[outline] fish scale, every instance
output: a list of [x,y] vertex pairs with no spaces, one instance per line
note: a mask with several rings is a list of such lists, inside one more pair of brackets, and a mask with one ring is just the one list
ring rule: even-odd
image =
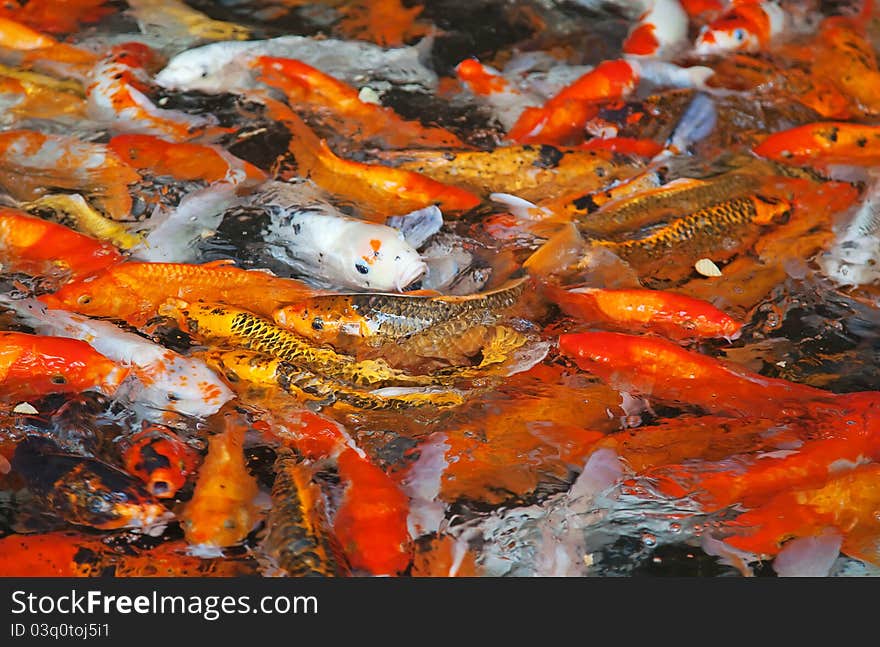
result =
[[[625,260],[636,264],[643,273],[653,263],[664,260],[666,254],[677,252],[695,260],[707,254],[718,260],[726,259],[758,233],[754,225],[765,225],[789,211],[790,206],[786,201],[758,196],[750,196],[731,199],[699,210],[691,214],[677,219],[652,234],[640,239],[622,241],[594,240],[593,245],[608,248]],[[725,240],[732,239],[738,241],[733,249]],[[588,260],[584,259],[579,266]]]
[[269,531],[264,543],[264,550],[287,575],[298,577],[331,577],[349,575],[349,569],[339,543],[329,530],[320,493],[307,470],[291,455],[281,455],[275,462],[276,477],[272,490],[272,506],[268,520]]

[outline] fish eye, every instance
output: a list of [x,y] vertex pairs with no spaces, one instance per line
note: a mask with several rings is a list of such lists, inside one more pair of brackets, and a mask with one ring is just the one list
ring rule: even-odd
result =
[[745,38],[745,34],[744,30],[740,28],[741,29],[736,29],[733,34],[735,40],[739,42],[742,42]]
[[81,295],[77,300],[78,305],[87,305],[92,302],[92,298],[90,295],[84,294],[85,295]]
[[369,271],[369,268],[365,265],[358,263],[354,265],[356,269],[359,273],[366,275]]
[[181,398],[174,393],[169,391],[166,395],[168,401],[171,402],[177,402],[181,400]]
[[324,326],[322,319],[316,317],[312,322],[311,327],[315,330],[323,330]]
[[67,383],[67,378],[63,375],[58,374],[51,376],[50,381],[54,384],[58,385],[62,385]]

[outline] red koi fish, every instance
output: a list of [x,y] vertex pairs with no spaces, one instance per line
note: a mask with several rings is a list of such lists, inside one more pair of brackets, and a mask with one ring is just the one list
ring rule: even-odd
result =
[[572,145],[582,142],[587,121],[598,113],[597,103],[607,100],[618,100],[630,94],[638,84],[639,74],[635,65],[624,60],[604,61],[565,88],[539,108],[526,108],[508,135],[508,139],[520,143],[542,143],[554,145]]
[[267,175],[257,167],[232,155],[218,146],[171,142],[152,135],[131,134],[114,136],[108,143],[108,147],[116,153],[124,162],[141,171],[145,170],[155,175],[167,175],[181,181],[200,180],[210,183],[225,181],[238,184],[244,181],[251,184],[257,184],[267,179]]
[[81,141],[74,137],[45,134],[30,130],[13,130],[0,133],[0,185],[17,200],[32,200],[52,191],[49,187],[68,189],[89,194],[93,201],[110,217],[117,220],[128,217],[131,210],[132,199],[127,186],[141,180],[140,175],[117,157],[115,153],[104,145]]
[[108,0],[6,0],[0,7],[0,16],[12,19],[39,31],[52,34],[68,34],[78,31],[80,25],[96,22],[105,16],[118,11]]
[[863,166],[873,166],[880,163],[880,127],[846,122],[818,122],[797,127],[770,135],[761,144],[754,148],[754,152],[759,156],[785,163],[802,165],[823,166],[831,164],[849,164]]
[[777,555],[786,541],[793,538],[819,536],[831,529],[844,535],[842,553],[880,565],[880,523],[875,512],[880,506],[880,465],[868,464],[834,478],[820,488],[804,488],[780,493],[759,507],[743,514],[728,525],[728,529],[738,529],[738,534],[724,540],[735,548],[767,556]]
[[703,300],[663,291],[635,289],[627,290],[610,290],[590,288],[580,288],[569,290],[546,284],[543,292],[566,313],[588,323],[611,326],[631,330],[638,327],[675,339],[710,338],[719,337],[734,339],[739,336],[742,324]]
[[777,417],[785,411],[802,411],[807,402],[828,400],[833,394],[807,386],[755,374],[733,364],[721,361],[686,350],[673,342],[662,339],[607,332],[589,332],[560,335],[559,348],[564,355],[573,358],[580,368],[596,375],[616,389],[636,392],[667,401],[686,402],[699,406],[712,413],[766,417]]
[[0,572],[5,577],[85,577],[102,575],[101,555],[108,550],[107,546],[92,536],[76,532],[63,531],[32,535],[10,535],[0,539]]
[[688,28],[688,16],[678,0],[654,0],[649,9],[637,21],[623,44],[623,52],[629,56],[663,57],[676,53],[686,43]]
[[775,2],[756,2],[752,0],[738,1],[727,11],[700,31],[695,44],[695,53],[701,56],[720,54],[732,51],[756,51],[766,48],[772,39],[783,33],[788,25],[788,14]]
[[142,480],[151,494],[158,498],[172,498],[186,484],[187,480],[197,472],[201,457],[197,450],[183,441],[172,429],[163,427],[150,427],[122,441],[123,464],[128,472]]
[[87,390],[94,389],[111,396],[129,373],[129,369],[119,366],[83,341],[15,332],[0,332],[0,391],[4,398],[22,398],[37,397],[52,393],[79,393]]
[[6,268],[13,271],[39,275],[57,269],[75,279],[96,273],[123,260],[122,255],[112,246],[79,233],[62,225],[43,220],[14,209],[0,207],[0,259]]
[[253,67],[259,71],[258,80],[283,91],[291,104],[308,104],[326,109],[338,115],[346,129],[351,128],[351,134],[363,138],[378,137],[388,145],[394,147],[420,146],[425,147],[449,147],[460,148],[465,146],[457,136],[443,128],[424,126],[417,122],[404,120],[391,109],[374,103],[364,102],[356,89],[298,60],[273,57],[261,56],[254,59]]

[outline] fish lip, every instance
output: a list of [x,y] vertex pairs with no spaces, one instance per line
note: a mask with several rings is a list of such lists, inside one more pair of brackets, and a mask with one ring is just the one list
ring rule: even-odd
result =
[[396,291],[403,291],[403,289],[407,287],[425,274],[428,268],[426,263],[420,260],[409,267],[409,271],[402,273],[401,275],[395,283]]

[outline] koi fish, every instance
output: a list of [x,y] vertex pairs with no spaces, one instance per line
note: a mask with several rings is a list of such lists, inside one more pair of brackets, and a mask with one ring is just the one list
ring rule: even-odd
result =
[[551,285],[544,285],[543,290],[563,311],[589,324],[608,325],[629,330],[638,327],[675,339],[709,338],[722,337],[730,340],[739,337],[743,325],[705,301],[673,293],[651,290],[610,290],[590,288],[579,288],[567,290]]
[[828,392],[783,380],[763,377],[737,366],[685,350],[673,342],[661,339],[606,332],[590,332],[560,335],[558,348],[565,355],[574,359],[580,368],[594,374],[615,388],[646,394],[664,401],[689,402],[712,413],[743,416],[778,417],[783,411],[802,411],[805,404],[814,401],[826,401],[832,396]]
[[17,200],[33,200],[46,193],[46,187],[69,189],[88,194],[107,215],[116,220],[128,217],[133,204],[127,186],[141,180],[140,175],[126,164],[104,145],[85,142],[73,137],[44,134],[29,130],[13,130],[0,133],[0,185]]
[[[339,157],[292,111],[284,105],[263,96],[260,100],[268,108],[270,115],[289,129],[292,135],[289,151],[296,161],[296,175],[309,178],[323,189],[355,203],[363,217],[383,223],[389,215],[401,215],[435,205],[445,212],[466,211],[480,205],[480,199],[469,192],[454,186],[446,185],[408,170],[354,161]],[[280,179],[290,179],[283,172]]]
[[69,34],[77,31],[80,25],[96,22],[105,16],[113,13],[117,10],[105,0],[63,0],[63,9],[59,10],[59,0],[8,0],[0,9],[0,14],[8,18],[12,18],[39,31],[52,34]]
[[880,127],[846,122],[820,122],[796,127],[785,131],[772,134],[753,149],[756,155],[787,164],[821,166],[832,164],[843,164],[865,166],[872,166],[880,163]]
[[326,109],[337,115],[344,134],[350,137],[355,135],[363,139],[377,138],[387,146],[396,147],[413,146],[459,148],[465,147],[460,139],[448,130],[437,127],[427,127],[417,122],[404,120],[391,109],[372,102],[364,102],[356,89],[313,67],[297,60],[265,56],[254,59],[253,65],[259,73],[256,79],[265,84],[283,91],[291,105],[304,104]]
[[407,7],[401,0],[370,0],[366,2],[342,2],[339,10],[342,16],[335,28],[347,37],[372,41],[384,47],[395,47],[427,35],[430,31],[430,26],[418,22],[417,18],[424,8],[420,6]]
[[251,37],[251,31],[246,27],[232,23],[213,19],[189,6],[181,0],[133,0],[128,3],[128,12],[133,16],[144,33],[157,35],[163,41],[170,41],[187,47],[198,42],[207,40],[224,41],[246,40]]
[[[57,531],[30,535],[11,534],[0,539],[0,571],[7,577],[89,577],[103,574],[103,565],[98,558],[108,547],[98,539],[78,532],[64,531]],[[87,555],[94,559],[81,559]]]
[[[826,79],[834,86],[838,87],[846,97],[854,101],[860,109],[875,116],[880,110],[880,70],[874,48],[863,32],[862,26],[870,23],[873,3],[864,1],[861,15],[854,19],[838,17],[827,18],[820,26],[818,39],[819,43],[818,51],[811,51],[809,59],[813,74]],[[830,114],[819,113],[828,118],[847,118],[846,113],[840,117]]]
[[0,16],[0,47],[3,47],[16,50],[30,50],[47,48],[54,46],[57,42],[54,38],[40,33],[21,23],[5,17]]
[[435,376],[410,375],[392,368],[383,360],[365,360],[357,363],[352,357],[339,354],[327,348],[313,346],[305,340],[246,310],[218,304],[188,303],[171,299],[160,308],[159,314],[174,318],[182,329],[206,340],[222,340],[227,344],[269,355],[314,372],[359,386],[426,386],[434,383]]
[[25,321],[37,330],[81,343],[85,342],[119,366],[129,368],[136,381],[129,380],[117,393],[119,397],[161,412],[168,411],[190,416],[205,417],[218,411],[233,395],[212,370],[198,359],[185,357],[138,335],[121,330],[110,322],[95,320],[62,310],[51,310],[35,299],[13,300],[0,296],[0,303],[11,308]]
[[784,32],[789,26],[789,15],[775,2],[757,2],[748,0],[737,2],[717,19],[702,28],[697,38],[694,49],[695,53],[700,56],[708,56],[735,51],[756,51],[766,48],[770,41]]
[[231,420],[232,414],[217,414],[222,416],[222,429],[209,438],[207,455],[200,468],[193,496],[183,509],[180,516],[185,538],[189,544],[218,548],[233,546],[243,541],[254,527],[259,514],[254,502],[259,490],[256,479],[247,471],[243,449],[245,427]]
[[146,531],[168,522],[173,516],[146,491],[138,480],[111,465],[90,457],[65,453],[53,442],[45,438],[31,436],[19,443],[12,461],[13,469],[25,479],[28,488],[51,510],[70,523],[106,530],[130,528]]
[[212,351],[204,355],[205,362],[234,385],[245,384],[264,389],[271,393],[279,388],[303,402],[318,402],[322,406],[331,406],[356,410],[399,410],[423,407],[434,407],[443,408],[461,405],[465,398],[460,392],[449,389],[423,388],[381,388],[373,390],[359,390],[331,378],[324,377],[288,361],[262,353],[250,351]]
[[95,388],[106,395],[113,395],[130,371],[108,358],[83,341],[13,332],[0,332],[1,349],[0,354],[0,390],[5,398],[26,397],[37,397],[51,393],[78,393]]
[[393,85],[415,85],[431,90],[436,88],[437,76],[420,61],[420,49],[413,47],[385,49],[369,43],[325,38],[314,38],[298,36],[283,36],[278,38],[240,42],[232,41],[215,43],[186,50],[174,56],[154,79],[160,86],[181,90],[199,90],[211,93],[253,90],[256,84],[250,64],[258,55],[299,60],[346,83],[370,86],[379,89]]
[[128,473],[142,480],[145,484],[148,491],[156,498],[172,498],[186,484],[190,477],[197,473],[201,457],[196,449],[186,443],[170,428],[153,426],[121,440],[122,463]]
[[288,576],[316,576],[331,577],[349,575],[349,569],[338,541],[331,531],[323,503],[323,495],[312,479],[309,469],[292,456],[280,456],[275,463],[276,476],[272,491],[272,506],[268,520],[269,531],[262,545],[262,551],[271,561],[273,568]]
[[219,146],[187,143],[169,142],[157,136],[140,134],[116,135],[107,144],[123,161],[139,171],[147,171],[156,176],[170,176],[180,181],[201,180],[210,184],[217,182],[228,182],[232,184],[258,184],[268,179],[265,173],[253,165],[232,155]]
[[112,267],[100,274],[69,283],[54,293],[39,297],[50,308],[71,310],[88,316],[118,318],[140,327],[156,314],[158,307],[169,298],[197,299],[247,304],[255,312],[269,316],[282,305],[315,295],[315,291],[299,281],[277,277],[264,271],[238,269],[226,260],[202,264],[148,263],[127,262]]
[[[717,260],[726,260],[754,243],[760,235],[760,228],[788,216],[792,205],[784,199],[754,195],[747,197],[735,198],[704,208],[675,220],[642,238],[619,241],[594,239],[590,241],[591,246],[608,249],[633,266],[642,276],[650,276],[653,281],[674,279],[690,273],[690,268],[698,259],[709,256]],[[588,254],[578,263],[578,267],[586,267],[592,258]]]
[[308,181],[294,183],[271,183],[252,201],[253,205],[271,216],[263,238],[272,256],[292,268],[296,273],[322,285],[375,290],[402,290],[422,277],[427,272],[427,266],[418,253],[405,239],[401,232],[388,226],[344,216],[322,197],[321,193]]
[[455,68],[455,74],[459,81],[471,91],[480,101],[489,105],[499,122],[506,131],[510,131],[520,118],[524,110],[531,108],[536,109],[541,105],[541,99],[537,95],[522,90],[512,83],[495,69],[480,63],[477,59],[471,58],[461,61]]
[[[74,227],[87,235],[109,243],[124,250],[128,250],[142,243],[142,237],[136,234],[131,234],[127,228],[118,222],[107,218],[98,212],[80,194],[48,194],[29,202],[21,203],[20,206],[31,211],[50,211],[63,223],[70,221]],[[88,274],[96,273],[114,263],[107,263],[107,265],[78,273],[74,278],[80,278]],[[119,261],[124,260],[114,249]]]
[[175,141],[184,141],[204,132],[214,122],[206,117],[189,115],[180,111],[159,108],[148,98],[149,82],[146,69],[157,66],[158,55],[145,45],[132,42],[112,47],[108,57],[94,68],[86,87],[88,116],[96,121],[107,124],[114,132],[152,134],[159,135]]
[[880,561],[877,545],[877,520],[873,513],[880,502],[880,491],[877,486],[880,466],[871,463],[833,478],[823,486],[816,488],[800,488],[778,494],[756,509],[745,512],[727,525],[738,533],[724,540],[735,548],[769,556],[778,555],[785,542],[793,538],[817,536],[832,528],[844,535],[841,552],[876,564]]
[[502,311],[514,305],[527,287],[525,279],[511,281],[493,291],[467,296],[446,296],[428,297],[382,294],[329,295],[313,298],[283,307],[274,313],[274,320],[280,326],[319,343],[338,344],[340,336],[356,337],[369,342],[383,342],[402,339],[426,330],[435,325],[455,318],[470,316],[475,324],[487,313]]
[[688,29],[688,16],[678,0],[653,0],[650,4],[650,8],[642,15],[631,29],[622,47],[624,54],[631,56],[667,57],[674,54],[680,50],[686,42]]
[[412,558],[412,546],[407,528],[409,501],[400,489],[384,472],[353,449],[346,449],[338,456],[337,461],[340,478],[346,484],[341,502],[334,518],[334,530],[352,567],[365,570],[374,575],[393,575],[405,571]]
[[0,208],[0,257],[5,267],[14,271],[37,274],[58,270],[73,279],[81,278],[98,272],[122,261],[123,257],[114,247],[78,233],[62,225],[45,221],[14,209]]

